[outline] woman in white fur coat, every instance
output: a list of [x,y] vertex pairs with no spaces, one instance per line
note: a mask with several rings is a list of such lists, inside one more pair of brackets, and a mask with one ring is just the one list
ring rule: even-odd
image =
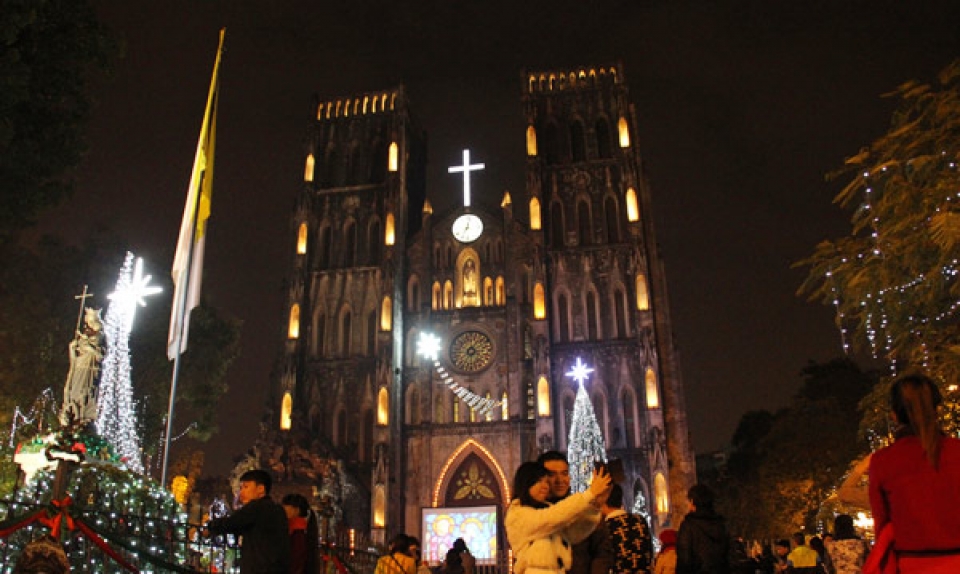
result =
[[552,505],[547,502],[550,492],[547,469],[537,462],[526,462],[519,467],[515,476],[513,488],[515,497],[506,512],[505,525],[508,540],[516,560],[514,572],[518,574],[550,574],[563,573],[571,567],[572,558],[571,549],[572,545],[588,537],[598,525],[601,518],[599,507],[609,494],[611,483],[610,477],[603,468],[594,472],[593,479],[587,491],[571,495]]

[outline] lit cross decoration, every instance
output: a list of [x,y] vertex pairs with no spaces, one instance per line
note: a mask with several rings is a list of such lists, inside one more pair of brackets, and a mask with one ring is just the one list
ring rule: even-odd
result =
[[594,372],[594,369],[589,367],[584,363],[582,361],[580,357],[577,357],[577,361],[570,371],[565,374],[565,375],[574,379],[582,387],[584,382],[589,378],[590,373]]
[[115,302],[130,313],[129,321],[132,321],[137,305],[145,308],[146,304],[144,297],[156,294],[162,292],[162,288],[148,285],[153,275],[143,275],[143,259],[138,257],[135,263],[133,276],[129,283],[119,286],[116,291],[108,295],[108,299]]
[[477,395],[468,389],[457,384],[451,375],[441,364],[439,360],[439,354],[442,347],[442,339],[432,333],[422,332],[417,342],[417,354],[433,362],[434,369],[443,383],[447,386],[472,409],[483,415],[502,404],[501,401],[497,401]]
[[448,168],[448,173],[463,173],[464,201],[464,207],[469,207],[471,204],[470,172],[482,170],[485,168],[485,164],[481,163],[477,164],[470,164],[470,153],[468,149],[463,149],[463,164],[460,166],[453,166]]

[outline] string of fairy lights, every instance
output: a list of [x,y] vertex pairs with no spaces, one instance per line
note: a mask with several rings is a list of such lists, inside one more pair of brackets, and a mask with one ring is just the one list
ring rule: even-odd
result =
[[472,409],[482,416],[489,414],[492,410],[502,405],[502,401],[484,397],[478,395],[466,387],[459,385],[452,376],[440,363],[439,356],[442,344],[441,338],[433,334],[424,332],[420,334],[417,343],[417,354],[432,362],[435,371],[441,380],[458,398],[462,400]]

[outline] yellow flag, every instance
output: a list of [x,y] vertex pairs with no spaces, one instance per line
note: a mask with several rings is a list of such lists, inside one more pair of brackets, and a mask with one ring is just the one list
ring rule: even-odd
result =
[[190,313],[199,303],[200,299],[206,230],[206,223],[210,215],[213,177],[218,91],[218,76],[225,30],[221,30],[219,44],[188,191],[172,272],[175,288],[167,346],[168,358],[172,360],[187,347]]

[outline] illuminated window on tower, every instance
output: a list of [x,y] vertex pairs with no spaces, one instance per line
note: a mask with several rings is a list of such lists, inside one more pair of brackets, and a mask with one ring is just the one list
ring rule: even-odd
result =
[[644,274],[638,273],[636,278],[636,287],[637,309],[641,311],[649,310],[649,302],[646,279]]
[[545,319],[545,302],[544,289],[541,282],[537,282],[534,286],[534,319]]
[[298,304],[292,304],[290,311],[288,329],[288,339],[297,339],[299,335],[300,308]]
[[395,244],[395,221],[392,212],[388,212],[386,216],[386,225],[384,239],[384,245],[391,246]]
[[532,125],[527,127],[526,134],[526,143],[527,155],[530,157],[537,157],[537,147],[536,130]]
[[657,378],[655,373],[652,367],[647,367],[645,374],[645,383],[646,401],[648,409],[655,409],[660,407],[659,401]]
[[550,404],[549,384],[545,376],[540,376],[537,385],[537,404],[539,416],[544,417],[550,416],[551,409]]
[[535,197],[532,197],[529,203],[530,221],[530,230],[541,230],[541,207],[539,199]]
[[626,195],[627,213],[628,221],[635,222],[639,220],[639,211],[636,191],[632,187],[627,189]]
[[389,405],[388,392],[385,387],[381,387],[378,393],[377,412],[377,424],[380,426],[386,426],[389,421]]
[[298,230],[297,243],[297,247],[296,251],[298,255],[306,254],[307,248],[307,244],[308,228],[306,223],[301,223]]
[[280,426],[281,430],[290,430],[291,426],[292,402],[292,397],[290,393],[286,392],[283,397],[282,402],[281,409]]
[[309,154],[306,159],[305,164],[304,180],[307,182],[312,182],[314,178],[314,174],[315,160],[313,154]]
[[396,172],[398,169],[398,147],[396,142],[391,142],[389,147],[388,158],[388,170],[391,172]]
[[621,148],[630,148],[630,138],[627,121],[624,117],[620,117],[618,122],[619,142]]

